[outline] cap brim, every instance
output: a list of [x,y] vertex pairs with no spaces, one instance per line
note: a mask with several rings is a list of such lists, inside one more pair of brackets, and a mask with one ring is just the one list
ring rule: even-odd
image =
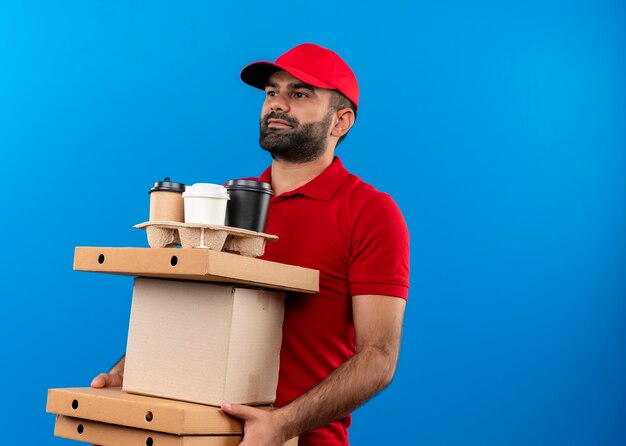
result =
[[277,71],[285,71],[303,82],[316,87],[328,89],[336,89],[335,87],[314,77],[309,74],[295,68],[280,64],[264,61],[249,64],[243,68],[240,74],[241,79],[247,84],[259,89],[264,90],[271,75]]

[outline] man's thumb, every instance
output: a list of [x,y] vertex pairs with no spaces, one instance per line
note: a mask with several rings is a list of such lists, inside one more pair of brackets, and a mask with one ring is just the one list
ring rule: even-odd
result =
[[222,402],[220,406],[223,411],[229,415],[239,418],[243,420],[247,420],[251,418],[253,414],[254,410],[251,408],[244,405],[230,403],[228,402]]

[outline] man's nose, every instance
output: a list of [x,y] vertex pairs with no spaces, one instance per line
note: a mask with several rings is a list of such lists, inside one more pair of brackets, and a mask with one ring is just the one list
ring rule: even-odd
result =
[[271,99],[269,104],[271,111],[289,112],[289,104],[288,99],[285,94],[281,93],[271,97]]

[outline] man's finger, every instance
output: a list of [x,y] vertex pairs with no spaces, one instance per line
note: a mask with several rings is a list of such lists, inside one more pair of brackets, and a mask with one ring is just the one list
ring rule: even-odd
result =
[[94,378],[91,383],[91,387],[94,388],[102,388],[106,386],[107,384],[107,378],[108,374],[106,373],[101,373]]
[[91,387],[94,388],[99,388],[120,386],[122,385],[123,379],[121,375],[115,374],[105,373],[101,373],[92,380]]
[[121,387],[123,382],[123,376],[117,373],[109,373],[108,375],[110,380],[108,384],[108,386],[115,387]]
[[233,404],[226,402],[221,402],[221,409],[228,414],[237,418],[244,420],[248,420],[252,419],[256,417],[256,411],[260,410],[252,407],[238,404]]

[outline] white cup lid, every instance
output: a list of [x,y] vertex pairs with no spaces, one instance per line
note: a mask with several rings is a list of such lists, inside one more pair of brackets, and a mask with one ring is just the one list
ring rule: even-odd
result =
[[185,197],[201,197],[220,198],[229,199],[229,196],[227,190],[224,186],[218,184],[206,183],[196,183],[192,185],[187,185],[185,191],[182,196]]

